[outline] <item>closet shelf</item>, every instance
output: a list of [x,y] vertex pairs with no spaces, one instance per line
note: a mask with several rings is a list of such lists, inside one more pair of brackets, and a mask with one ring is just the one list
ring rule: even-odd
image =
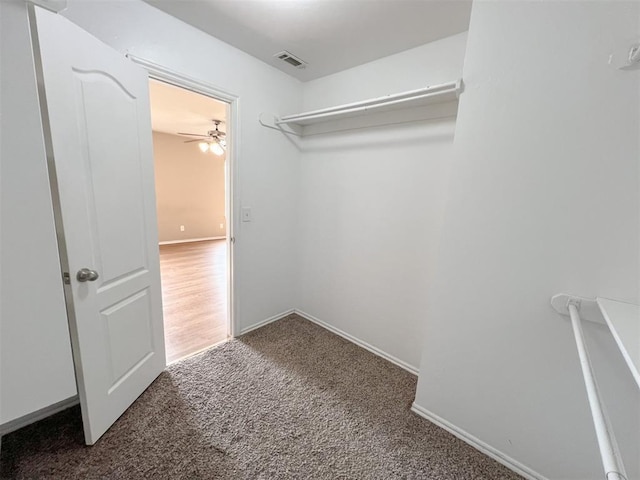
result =
[[[637,355],[640,337],[638,333],[638,314],[640,310],[638,306],[612,300],[599,298],[589,299],[561,293],[551,298],[551,306],[559,313],[570,317],[573,332],[589,405],[591,412],[605,478],[609,480],[625,480],[627,477],[613,429],[608,419],[606,410],[593,370],[582,326],[582,320],[587,320],[602,323],[602,316],[608,325],[620,348],[626,360],[630,360],[627,349],[630,345],[626,341],[632,340],[631,346]],[[632,362],[629,365],[637,381],[637,363]],[[626,339],[624,345],[620,343],[619,338],[624,331]]]
[[568,307],[571,303],[577,305],[581,319],[606,325],[609,329],[619,349],[639,388],[640,388],[640,306],[633,304],[600,297],[588,298],[562,293],[553,297],[551,303],[554,309],[562,315],[569,315]]
[[640,389],[640,306],[633,304],[597,297],[596,302],[632,374]]
[[287,115],[275,120],[275,125],[291,125],[304,126],[338,119],[354,117],[375,113],[421,106],[457,100],[463,89],[462,79],[456,81],[405,92],[347,104],[296,114]]

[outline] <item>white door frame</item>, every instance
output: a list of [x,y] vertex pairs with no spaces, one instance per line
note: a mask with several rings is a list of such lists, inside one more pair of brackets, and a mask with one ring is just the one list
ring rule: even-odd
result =
[[151,78],[227,103],[229,107],[226,121],[229,133],[227,140],[226,168],[225,191],[226,202],[225,213],[227,221],[227,335],[232,338],[239,336],[239,329],[236,321],[237,307],[235,303],[234,268],[234,259],[235,227],[239,220],[235,214],[235,192],[239,191],[236,187],[238,183],[238,176],[237,159],[239,155],[239,96],[197,79],[188,76],[142,58],[127,53],[128,58],[145,69]]

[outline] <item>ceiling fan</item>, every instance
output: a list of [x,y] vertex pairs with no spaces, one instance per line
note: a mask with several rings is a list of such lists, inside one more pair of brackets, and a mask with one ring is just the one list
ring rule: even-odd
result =
[[226,141],[225,139],[226,133],[219,130],[219,126],[223,121],[215,119],[211,121],[215,124],[215,130],[209,130],[206,135],[201,134],[178,132],[178,135],[186,136],[199,137],[195,139],[185,141],[184,143],[200,142],[197,144],[203,153],[209,151],[219,156],[223,154],[226,149]]

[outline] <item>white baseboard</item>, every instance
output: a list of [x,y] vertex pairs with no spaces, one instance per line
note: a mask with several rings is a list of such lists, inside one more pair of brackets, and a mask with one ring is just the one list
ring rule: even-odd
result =
[[301,310],[295,309],[294,313],[338,335],[388,361],[400,367],[414,375],[418,375],[418,368],[407,363],[381,350],[380,349],[365,342],[352,335],[345,332]]
[[77,395],[76,395],[29,414],[10,421],[0,425],[0,435],[5,435],[9,433],[41,420],[54,414],[78,404],[79,400]]
[[205,241],[226,239],[226,236],[217,236],[215,237],[207,237],[199,238],[185,239],[170,241],[165,241],[159,242],[159,245],[165,245],[185,243]]
[[426,409],[418,405],[414,402],[411,408],[413,412],[446,430],[461,440],[525,478],[531,480],[548,480],[547,478],[524,465],[465,431],[461,429]]
[[243,335],[266,325],[286,317],[291,314],[296,312],[293,308],[288,310],[280,313],[259,322],[250,326],[244,328],[240,330],[240,334],[238,335]]

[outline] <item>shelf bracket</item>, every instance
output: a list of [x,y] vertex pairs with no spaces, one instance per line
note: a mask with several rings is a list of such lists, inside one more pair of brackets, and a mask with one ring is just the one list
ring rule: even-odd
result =
[[302,130],[300,127],[293,125],[289,125],[288,128],[283,127],[282,124],[278,123],[280,118],[275,115],[263,112],[259,114],[258,119],[259,123],[264,127],[279,131],[279,132],[300,137],[302,136]]
[[555,311],[564,316],[569,316],[569,305],[575,305],[580,314],[580,317],[585,320],[604,325],[607,325],[594,298],[588,298],[564,293],[560,293],[552,297],[551,304]]

